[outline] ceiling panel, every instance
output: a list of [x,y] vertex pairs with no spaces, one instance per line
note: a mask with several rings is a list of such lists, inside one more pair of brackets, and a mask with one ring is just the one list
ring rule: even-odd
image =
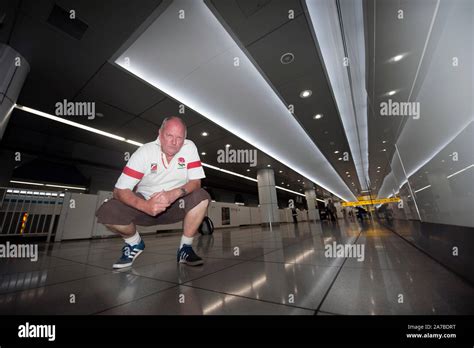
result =
[[168,97],[163,99],[146,110],[139,116],[142,118],[158,125],[161,125],[162,121],[167,117],[174,116],[180,116],[185,122],[188,127],[192,126],[206,119],[192,110],[186,107],[184,109],[184,114],[180,114],[180,106],[181,104]]
[[120,109],[132,114],[137,115],[141,113],[165,98],[165,96],[157,90],[143,83],[131,75],[109,63],[105,63],[101,68],[87,84],[82,91],[83,94],[93,96],[97,100],[113,105]]
[[246,46],[281,26],[290,20],[288,11],[293,10],[295,18],[303,13],[299,0],[276,0],[270,1],[240,0],[211,0],[210,4],[216,8],[232,29],[242,43]]

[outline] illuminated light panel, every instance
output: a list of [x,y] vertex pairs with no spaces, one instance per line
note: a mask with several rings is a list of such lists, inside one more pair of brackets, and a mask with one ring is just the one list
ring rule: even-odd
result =
[[324,0],[310,1],[305,1],[311,22],[327,73],[348,142],[359,180],[360,186],[367,190],[369,181],[367,107],[367,99],[365,81],[365,47],[363,9],[361,0],[344,1],[340,2],[342,17],[344,17],[344,13],[349,13],[354,18],[344,21],[346,38],[348,42],[354,42],[353,46],[348,46],[348,53],[351,58],[349,63],[353,94],[350,93],[351,89],[348,72],[348,67],[341,64],[346,56],[343,44],[343,37],[336,2],[332,0]]
[[[152,23],[141,29],[141,33],[135,33],[133,42],[129,42],[113,59],[117,65],[192,109],[252,145],[344,200],[353,200],[355,196],[303,129],[265,79],[219,22],[204,2],[175,0]],[[275,134],[292,134],[292,148],[282,142],[275,141]],[[194,14],[185,20],[180,20],[176,14],[180,10]],[[299,156],[294,156],[293,148],[300,149]],[[239,61],[238,67],[234,65],[236,57]]]

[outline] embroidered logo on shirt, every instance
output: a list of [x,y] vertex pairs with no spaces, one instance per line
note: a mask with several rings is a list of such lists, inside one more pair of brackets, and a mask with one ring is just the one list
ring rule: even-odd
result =
[[185,159],[183,157],[179,157],[178,160],[178,169],[182,169],[185,168]]
[[151,173],[156,173],[158,168],[157,165],[157,163],[151,163],[151,165],[150,169]]

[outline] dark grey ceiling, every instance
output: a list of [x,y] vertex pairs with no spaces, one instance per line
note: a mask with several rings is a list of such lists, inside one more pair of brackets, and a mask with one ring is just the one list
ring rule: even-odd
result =
[[[144,143],[151,141],[156,137],[159,125],[165,117],[178,113],[178,102],[114,66],[107,61],[161,2],[157,0],[143,0],[136,2],[125,0],[88,1],[84,0],[9,0],[0,4],[0,12],[7,14],[0,30],[0,41],[8,44],[21,53],[32,66],[17,103],[54,114],[54,104],[64,99],[72,101],[95,101],[96,110],[104,115],[91,120],[79,117],[75,121]],[[349,187],[360,190],[359,186],[350,186],[356,173],[353,161],[340,161],[334,151],[349,151],[347,140],[308,23],[308,17],[298,0],[211,0],[209,5],[246,50],[286,104],[294,104],[294,115]],[[402,27],[394,18],[393,12],[401,1],[377,1],[375,12],[376,24],[374,28],[374,0],[365,0],[364,5],[365,10],[368,72],[367,81],[369,101],[376,108],[386,90],[401,88],[396,97],[406,99],[412,84],[432,14],[434,1],[402,1],[410,14]],[[95,164],[119,169],[123,164],[123,152],[133,151],[136,147],[15,110],[1,146],[6,148]],[[247,173],[248,165],[217,163],[216,152],[227,144],[240,148],[254,148],[234,135],[190,109],[183,115],[188,127],[188,135],[206,155],[201,157],[204,162],[255,178],[257,169],[269,165],[275,169],[276,183],[296,191],[302,190],[304,178],[259,150],[258,166]],[[387,139],[390,152],[401,120],[382,118],[369,111],[370,176],[377,189],[387,171],[387,153],[381,153],[381,141]],[[74,9],[78,18],[89,26],[79,41],[48,23],[47,19],[55,3],[65,9]],[[208,184],[231,189],[241,187],[257,193],[255,183],[213,171],[208,180]],[[383,61],[406,50],[411,53],[396,70]],[[280,61],[281,54],[292,52],[296,58],[292,64],[283,65]],[[310,89],[314,92],[309,99],[301,99],[298,94],[305,89]],[[288,19],[288,10],[294,10],[295,20]],[[312,119],[317,112],[325,116],[319,120]],[[380,173],[375,173],[378,165],[385,169]],[[208,138],[200,136],[203,131],[209,132]],[[47,140],[41,140],[40,134],[47,134]],[[413,40],[402,39],[415,35]]]

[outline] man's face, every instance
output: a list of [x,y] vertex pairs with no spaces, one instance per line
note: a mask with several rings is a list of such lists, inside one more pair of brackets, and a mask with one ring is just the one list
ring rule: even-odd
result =
[[185,138],[185,129],[182,123],[174,119],[170,119],[172,120],[167,121],[164,128],[159,131],[159,137],[163,153],[164,152],[168,156],[174,156],[181,148],[184,142]]

